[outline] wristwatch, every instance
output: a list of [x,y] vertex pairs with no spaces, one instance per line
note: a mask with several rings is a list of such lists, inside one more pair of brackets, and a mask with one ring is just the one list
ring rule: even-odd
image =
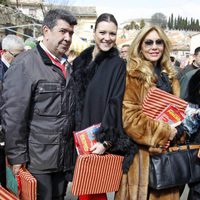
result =
[[105,141],[102,143],[105,148],[108,149],[112,146],[111,142],[107,141]]

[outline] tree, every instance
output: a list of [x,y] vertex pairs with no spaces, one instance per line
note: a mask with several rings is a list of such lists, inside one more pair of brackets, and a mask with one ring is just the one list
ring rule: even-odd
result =
[[130,24],[125,25],[124,28],[124,29],[129,30],[133,30],[134,29],[138,30],[140,28],[138,24],[134,21],[131,21]]
[[131,30],[135,29],[136,24],[135,21],[131,21],[130,24],[130,28]]
[[184,17],[178,15],[178,18],[174,17],[172,13],[171,16],[169,18],[168,23],[168,27],[169,29],[182,30],[199,31],[200,31],[200,24],[199,19],[195,19],[191,18],[189,20],[186,16],[186,18],[182,18]]
[[129,26],[128,24],[123,27],[123,28],[127,30],[130,30],[130,24]]
[[171,20],[171,18],[169,16],[168,23],[168,28],[171,29],[172,29]]
[[152,14],[151,21],[153,24],[161,26],[162,28],[166,28],[167,24],[167,17],[162,13],[155,13],[153,16]]
[[0,4],[7,5],[8,3],[8,1],[6,0],[0,0]]
[[140,22],[140,29],[141,29],[145,26],[145,22],[143,18]]
[[174,17],[172,12],[171,17],[171,29],[175,28],[174,27]]
[[170,30],[174,28],[174,18],[172,13],[171,16],[169,18],[168,23],[168,27]]
[[175,16],[174,23],[174,29],[177,30],[178,25],[177,24],[177,20]]

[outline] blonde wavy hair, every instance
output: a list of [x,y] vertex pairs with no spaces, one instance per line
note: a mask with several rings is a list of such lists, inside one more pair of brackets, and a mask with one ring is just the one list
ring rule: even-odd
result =
[[149,61],[145,59],[141,51],[141,46],[147,34],[154,30],[157,32],[160,37],[164,42],[164,47],[163,54],[160,59],[159,62],[162,67],[162,71],[165,71],[168,75],[170,80],[171,80],[176,76],[176,72],[173,68],[170,63],[170,54],[171,44],[169,39],[163,30],[158,26],[153,25],[155,26],[146,26],[142,29],[140,31],[135,38],[132,43],[129,49],[129,53],[127,67],[127,71],[131,71],[136,70],[142,72],[147,83],[147,84],[152,85],[155,79],[155,77],[153,69],[153,64]]

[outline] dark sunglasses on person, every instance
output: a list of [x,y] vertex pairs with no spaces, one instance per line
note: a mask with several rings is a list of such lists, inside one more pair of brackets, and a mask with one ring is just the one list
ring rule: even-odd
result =
[[157,46],[161,46],[165,43],[164,42],[162,39],[158,39],[154,41],[155,40],[147,39],[149,40],[145,40],[144,42],[146,46],[153,46],[153,44],[156,44]]

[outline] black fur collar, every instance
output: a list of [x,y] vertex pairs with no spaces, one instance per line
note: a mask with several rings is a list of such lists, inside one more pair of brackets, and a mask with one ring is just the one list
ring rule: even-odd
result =
[[[106,58],[114,56],[119,55],[119,53],[117,49],[117,48],[114,47],[112,48],[108,51],[106,52],[100,51],[94,60],[94,62],[98,64],[102,62],[102,60],[104,60]],[[85,50],[80,54],[79,58],[84,60],[88,62],[90,62],[92,59],[92,53],[94,49],[94,46],[92,46],[90,47]]]
[[80,130],[81,128],[82,114],[84,103],[86,90],[87,90],[88,85],[92,79],[99,66],[102,62],[104,60],[107,58],[112,57],[118,55],[118,51],[115,47],[106,52],[100,52],[92,62],[92,53],[94,49],[93,45],[82,52],[77,59],[75,59],[73,66],[75,70],[73,74],[73,78],[75,82],[74,93],[76,97],[76,130]]

